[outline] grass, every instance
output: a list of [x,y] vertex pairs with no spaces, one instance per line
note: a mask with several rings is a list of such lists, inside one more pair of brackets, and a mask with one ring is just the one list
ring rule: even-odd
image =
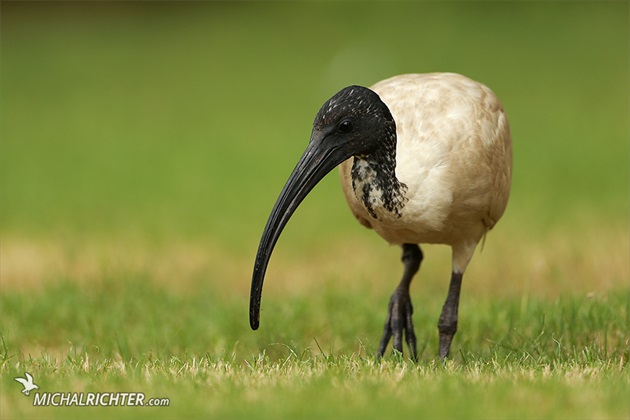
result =
[[[389,294],[395,283],[384,261],[375,261],[377,243],[344,262],[322,263],[318,260],[356,244],[320,251],[311,263],[320,268],[304,274],[304,263],[279,260],[266,288],[261,329],[252,333],[247,323],[247,283],[240,271],[249,271],[247,261],[227,261],[227,256],[201,257],[205,248],[155,248],[128,244],[123,250],[99,243],[53,255],[57,248],[2,244],[3,266],[1,379],[3,418],[70,418],[79,416],[155,418],[190,417],[270,418],[285,417],[354,417],[381,418],[395,413],[404,418],[419,415],[430,417],[627,418],[629,338],[627,261],[611,256],[611,272],[594,275],[598,265],[581,265],[581,274],[591,281],[571,282],[572,269],[545,273],[549,285],[535,290],[502,288],[503,274],[474,264],[464,289],[460,314],[460,329],[454,341],[452,359],[444,365],[437,361],[437,320],[447,281],[438,275],[448,264],[440,249],[428,247],[426,254],[435,257],[414,283],[415,324],[420,346],[420,363],[414,364],[395,354],[375,363],[374,356]],[[43,391],[104,392],[109,391],[142,392],[148,397],[170,398],[169,408],[84,408],[33,407],[31,399],[20,394],[14,379],[25,372],[33,374]],[[25,272],[19,270],[19,248],[43,265],[29,272],[39,283],[19,282]],[[559,265],[568,265],[590,252],[568,246],[553,256]],[[528,266],[527,256],[539,259],[526,243],[523,256],[512,261]],[[360,276],[346,275],[345,263],[367,270]],[[483,262],[487,253],[500,254],[489,241],[487,250],[478,256]],[[597,251],[588,258],[604,258]],[[229,288],[224,279],[235,279]]]
[[[630,418],[628,398],[630,243],[628,232],[628,5],[624,2],[440,2],[212,3],[1,3],[0,248],[0,418],[170,418],[193,417],[230,418],[433,418]],[[459,328],[448,363],[437,362],[437,319],[446,291],[451,255],[446,247],[426,247],[420,275],[411,285],[421,360],[416,365],[395,354],[378,363],[373,360],[388,300],[401,271],[399,250],[353,222],[334,175],[325,179],[299,209],[280,239],[267,273],[260,330],[252,333],[247,322],[249,284],[255,248],[270,208],[305,145],[317,107],[343,85],[371,83],[399,72],[457,71],[483,81],[500,96],[510,118],[515,150],[513,193],[506,214],[471,263],[464,280]],[[135,391],[170,399],[170,407],[33,407],[14,378],[30,371],[43,392]]]
[[[229,358],[221,359],[205,355],[199,356],[173,357],[163,360],[149,359],[124,363],[119,360],[92,362],[84,354],[46,368],[50,370],[62,368],[73,375],[72,379],[58,382],[58,389],[102,390],[123,382],[127,389],[140,389],[149,396],[172,395],[173,390],[164,383],[178,388],[177,401],[172,398],[170,408],[90,410],[81,409],[81,413],[117,416],[150,416],[170,418],[172,409],[185,416],[276,418],[294,416],[310,418],[323,417],[363,417],[374,418],[396,414],[404,418],[419,415],[430,417],[507,417],[512,418],[533,417],[623,417],[627,414],[626,391],[619,383],[622,373],[619,367],[593,362],[588,364],[572,362],[551,365],[529,360],[525,357],[508,361],[501,357],[470,361],[464,365],[431,363],[426,365],[417,365],[391,360],[378,364],[368,359],[354,356],[342,356],[334,360],[318,356],[289,356],[282,361],[270,362],[264,355],[241,364]],[[72,417],[78,415],[77,410],[49,409],[49,413]],[[23,414],[47,414],[38,408],[28,407]],[[305,399],[312,402],[307,410],[303,407]],[[42,374],[42,380],[49,379],[48,375]]]
[[303,296],[284,300],[274,296],[266,301],[266,323],[258,333],[248,332],[243,300],[218,298],[200,284],[196,290],[175,294],[144,279],[117,277],[89,290],[73,281],[61,281],[35,293],[2,295],[3,318],[2,397],[3,414],[13,417],[83,417],[85,410],[32,407],[12,379],[30,371],[44,391],[104,392],[112,390],[144,392],[147,397],[170,397],[170,408],[91,409],[99,417],[154,417],[190,416],[270,418],[298,415],[306,417],[326,416],[379,418],[394,413],[408,418],[420,413],[429,417],[592,417],[620,418],[627,416],[628,364],[628,290],[547,300],[530,298],[491,300],[464,299],[460,329],[454,347],[453,360],[444,365],[433,359],[437,351],[435,322],[440,302],[417,305],[427,297],[416,295],[416,327],[424,347],[419,365],[393,355],[380,364],[373,361],[374,345],[385,307],[350,295],[329,288],[310,300]]

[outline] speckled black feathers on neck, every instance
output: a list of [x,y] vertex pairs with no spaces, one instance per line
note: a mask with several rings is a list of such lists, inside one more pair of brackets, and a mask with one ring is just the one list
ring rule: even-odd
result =
[[314,130],[343,133],[345,147],[349,147],[354,160],[351,172],[352,184],[356,197],[363,205],[372,218],[378,219],[376,208],[381,207],[399,218],[407,199],[405,195],[407,187],[397,179],[395,172],[396,164],[396,124],[387,106],[373,90],[360,86],[350,86],[341,90],[322,106],[314,121]]

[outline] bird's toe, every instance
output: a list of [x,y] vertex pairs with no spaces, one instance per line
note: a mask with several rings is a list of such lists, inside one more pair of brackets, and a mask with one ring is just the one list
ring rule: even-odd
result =
[[378,351],[378,358],[383,357],[390,339],[392,339],[393,350],[403,353],[403,335],[410,351],[412,360],[417,360],[416,339],[412,320],[413,308],[408,291],[398,287],[390,299],[388,313],[384,327],[383,335],[381,339]]

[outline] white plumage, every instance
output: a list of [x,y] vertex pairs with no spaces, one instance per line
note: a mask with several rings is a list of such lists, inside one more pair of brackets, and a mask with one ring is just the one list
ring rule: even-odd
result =
[[453,271],[464,272],[477,244],[486,232],[494,226],[505,210],[509,196],[512,165],[512,148],[509,126],[501,103],[489,88],[464,76],[451,73],[402,74],[379,82],[371,87],[388,107],[396,123],[397,142],[395,176],[408,187],[405,197],[409,200],[402,210],[402,218],[377,208],[378,219],[371,218],[353,190],[350,174],[354,158],[349,159],[340,165],[341,184],[350,208],[361,224],[370,227],[391,244],[418,243],[446,244],[453,247]]

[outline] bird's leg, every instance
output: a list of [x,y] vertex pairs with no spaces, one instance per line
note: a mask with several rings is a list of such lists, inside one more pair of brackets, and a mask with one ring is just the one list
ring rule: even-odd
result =
[[404,244],[402,258],[405,267],[402,279],[398,286],[391,297],[388,309],[388,313],[378,351],[377,356],[379,358],[383,356],[390,339],[393,335],[393,348],[402,353],[403,349],[402,340],[403,331],[410,351],[412,360],[417,361],[416,339],[412,321],[413,309],[409,293],[409,289],[412,278],[417,272],[423,257],[422,251],[417,244]]
[[463,274],[453,271],[446,300],[444,304],[438,324],[439,336],[439,355],[442,360],[448,357],[452,340],[457,330],[459,301]]

